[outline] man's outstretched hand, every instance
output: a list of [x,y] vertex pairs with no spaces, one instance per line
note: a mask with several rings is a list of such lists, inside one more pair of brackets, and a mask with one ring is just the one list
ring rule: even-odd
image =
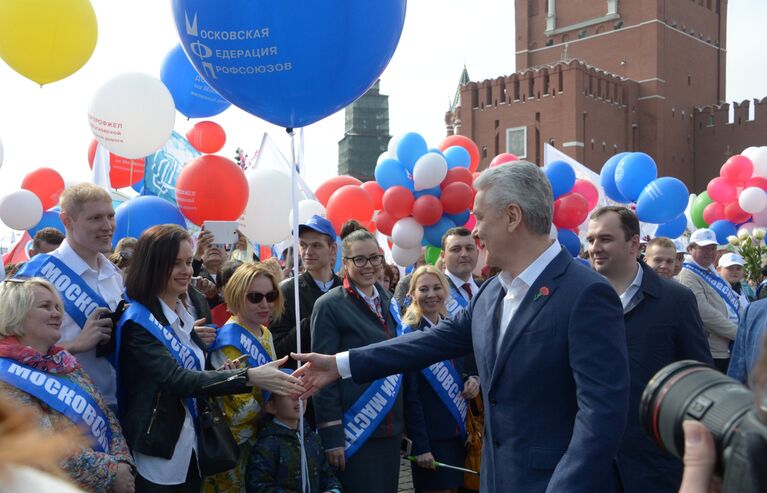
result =
[[306,391],[300,398],[306,399],[314,393],[324,387],[334,382],[340,378],[336,362],[336,355],[326,355],[315,353],[291,353],[291,357],[295,360],[303,363],[293,374],[294,377],[301,378]]

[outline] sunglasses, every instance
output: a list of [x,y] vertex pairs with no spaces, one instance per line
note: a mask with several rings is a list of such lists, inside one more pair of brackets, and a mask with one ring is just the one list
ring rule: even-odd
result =
[[272,303],[276,301],[280,293],[276,290],[273,290],[267,293],[251,292],[245,294],[246,299],[250,302],[254,304],[258,304],[265,298],[268,303]]
[[4,283],[15,284],[24,284],[29,279],[17,278],[7,278],[3,280]]

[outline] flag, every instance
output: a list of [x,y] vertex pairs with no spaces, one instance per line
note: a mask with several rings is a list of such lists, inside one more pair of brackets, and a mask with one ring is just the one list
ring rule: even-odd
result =
[[599,199],[597,203],[597,207],[607,206],[611,203],[604,192],[602,188],[600,175],[596,173],[584,165],[547,143],[544,143],[544,166],[554,161],[560,160],[569,163],[574,170],[577,179],[583,179],[589,181],[595,186],[599,193]]
[[[255,163],[253,169],[260,168],[258,167],[274,169],[287,174],[289,177],[291,174],[291,163],[280,151],[274,143],[268,134],[264,133]],[[316,200],[314,193],[299,173],[297,179],[299,195],[298,200],[309,199]],[[299,150],[299,161],[302,160],[303,151],[301,147]]]
[[109,176],[110,170],[110,153],[103,145],[99,143],[95,155],[92,170],[91,182],[99,187],[104,189],[109,193],[112,189]]
[[[2,262],[4,266],[15,263],[25,262],[29,260],[28,251],[31,246],[32,238],[26,230],[20,239],[11,249],[11,250],[2,257]],[[5,274],[5,272],[3,268],[3,278]]]

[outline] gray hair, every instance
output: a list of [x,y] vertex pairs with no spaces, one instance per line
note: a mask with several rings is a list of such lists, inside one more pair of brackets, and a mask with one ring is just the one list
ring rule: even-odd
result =
[[62,303],[56,288],[47,280],[40,278],[31,278],[23,281],[15,279],[0,282],[0,339],[11,336],[21,337],[25,335],[22,327],[22,323],[34,306],[35,300],[34,287],[38,286],[46,289],[52,293],[60,308]]
[[543,171],[537,166],[526,161],[521,161],[511,164],[507,164],[484,170],[474,183],[475,188],[485,194],[486,203],[495,205],[499,211],[505,210],[509,204],[517,204],[522,210],[523,220],[532,233],[543,235],[548,235],[551,228],[553,213],[553,193],[549,182]]
[[345,236],[341,243],[342,251],[342,256],[349,256],[351,249],[351,244],[356,242],[365,241],[372,241],[377,244],[375,236],[365,229],[360,229],[352,232]]

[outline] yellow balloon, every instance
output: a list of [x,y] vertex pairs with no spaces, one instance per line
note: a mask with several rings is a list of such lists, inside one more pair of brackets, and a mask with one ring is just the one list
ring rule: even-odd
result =
[[95,49],[98,29],[95,12],[89,0],[0,0],[0,56],[9,66],[22,75],[42,85],[63,79],[79,70],[88,60]]

